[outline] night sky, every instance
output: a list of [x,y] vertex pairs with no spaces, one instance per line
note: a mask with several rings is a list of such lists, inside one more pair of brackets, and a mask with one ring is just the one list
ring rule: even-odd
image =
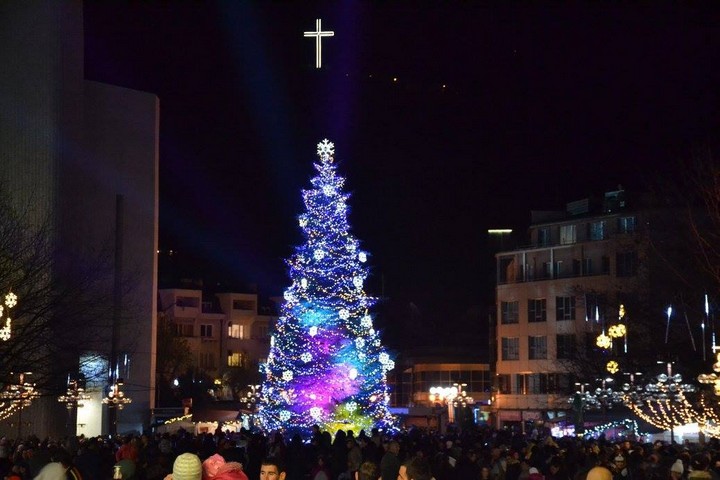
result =
[[[295,216],[303,212],[300,190],[309,186],[317,142],[326,137],[335,142],[337,159],[352,196],[350,218],[354,233],[372,255],[370,294],[383,295],[397,304],[411,304],[418,317],[433,322],[460,317],[472,306],[486,307],[493,299],[493,266],[486,238],[487,228],[508,227],[525,232],[531,209],[560,209],[567,202],[623,186],[632,193],[678,172],[676,165],[697,146],[716,143],[720,117],[720,10],[585,4],[568,7],[489,7],[467,2],[359,2],[312,3],[300,2],[143,3],[85,2],[85,66],[86,78],[155,93],[160,97],[160,249],[174,249],[199,272],[230,272],[235,280],[258,285],[263,295],[280,294],[288,282],[283,261],[302,240]],[[302,34],[314,29],[316,17],[336,36],[323,40],[323,69],[315,69],[315,42]]]

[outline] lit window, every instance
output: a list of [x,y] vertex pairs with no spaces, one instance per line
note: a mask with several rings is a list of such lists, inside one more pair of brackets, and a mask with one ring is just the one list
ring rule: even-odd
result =
[[235,338],[239,339],[244,338],[244,325],[234,324],[232,323],[228,325],[228,336],[231,338]]
[[239,367],[243,365],[243,355],[239,352],[228,351],[228,366],[235,367]]

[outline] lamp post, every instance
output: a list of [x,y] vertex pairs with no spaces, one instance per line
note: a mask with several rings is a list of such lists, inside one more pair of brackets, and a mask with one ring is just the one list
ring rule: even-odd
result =
[[111,425],[111,430],[115,435],[117,426],[117,412],[123,409],[128,404],[132,403],[132,399],[126,396],[122,390],[124,383],[123,378],[118,378],[109,388],[107,396],[102,399],[102,403],[106,405],[116,414],[112,416],[113,422]]
[[[667,369],[667,373],[662,373],[656,376],[656,382],[645,385],[644,399],[650,402],[655,401],[659,403],[683,403],[685,400],[684,393],[695,392],[696,386],[689,384],[682,384],[683,380],[681,374],[672,374],[672,363],[667,361],[666,365]],[[674,437],[675,415],[673,414],[666,416],[669,420],[671,443],[674,443]],[[657,363],[666,363],[660,361]]]
[[455,383],[450,387],[431,387],[429,390],[429,397],[431,401],[441,403],[447,407],[448,419],[448,423],[455,423],[455,408],[460,407],[464,408],[474,403],[474,399],[468,395],[466,390],[467,384],[465,383]]
[[261,395],[261,385],[248,385],[248,389],[244,392],[243,396],[239,399],[240,401],[250,413],[249,414],[250,419],[247,426],[253,427],[255,420],[254,415],[256,412],[258,403],[259,403]]
[[72,378],[68,374],[67,387],[66,394],[58,396],[58,401],[65,404],[68,411],[68,427],[74,435],[75,431],[75,428],[70,428],[74,421],[76,421],[78,408],[85,406],[82,402],[89,400],[91,397],[85,393],[85,380],[77,378]]

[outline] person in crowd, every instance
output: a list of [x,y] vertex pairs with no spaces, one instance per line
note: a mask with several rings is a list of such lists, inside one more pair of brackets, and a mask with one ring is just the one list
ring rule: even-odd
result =
[[228,462],[220,454],[213,454],[204,461],[203,460],[202,467],[203,471],[202,480],[248,480],[247,476],[243,471],[242,464],[235,462]]
[[612,480],[613,476],[612,472],[607,468],[603,466],[595,466],[588,471],[586,478],[586,480]]
[[386,453],[383,456],[380,463],[381,475],[382,479],[396,479],[400,469],[401,463],[399,458],[400,444],[396,441],[392,441],[388,444]]
[[670,469],[671,476],[671,480],[680,480],[683,476],[685,468],[682,459],[677,459],[673,464]]
[[286,469],[282,460],[278,458],[268,457],[261,462],[260,476],[260,480],[285,480],[286,474]]
[[430,466],[426,459],[422,457],[415,457],[411,460],[401,465],[397,479],[400,480],[430,480],[433,478],[431,472]]
[[379,470],[377,466],[374,462],[370,461],[366,461],[361,464],[359,468],[355,473],[354,480],[377,480],[380,478],[379,474]]
[[310,480],[331,480],[332,474],[330,470],[327,465],[325,456],[323,454],[319,454],[316,458],[316,462],[310,473]]

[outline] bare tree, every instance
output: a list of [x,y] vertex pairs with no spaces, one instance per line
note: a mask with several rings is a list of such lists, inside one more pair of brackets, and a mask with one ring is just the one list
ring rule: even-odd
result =
[[[33,371],[31,380],[39,390],[52,395],[63,390],[67,374],[81,371],[83,362],[91,365],[101,359],[107,360],[113,315],[113,263],[112,249],[73,259],[58,246],[57,233],[49,219],[40,225],[30,221],[26,213],[15,211],[0,191],[0,291],[2,300],[10,290],[18,297],[17,306],[4,313],[12,315],[11,336],[7,341],[0,341],[0,382],[5,383],[16,381],[11,372]],[[130,305],[126,305],[119,322],[137,321]],[[132,350],[133,339],[122,341],[122,351],[128,352]],[[128,294],[133,282],[126,278],[123,284],[123,294]],[[98,375],[107,373],[99,370]]]

